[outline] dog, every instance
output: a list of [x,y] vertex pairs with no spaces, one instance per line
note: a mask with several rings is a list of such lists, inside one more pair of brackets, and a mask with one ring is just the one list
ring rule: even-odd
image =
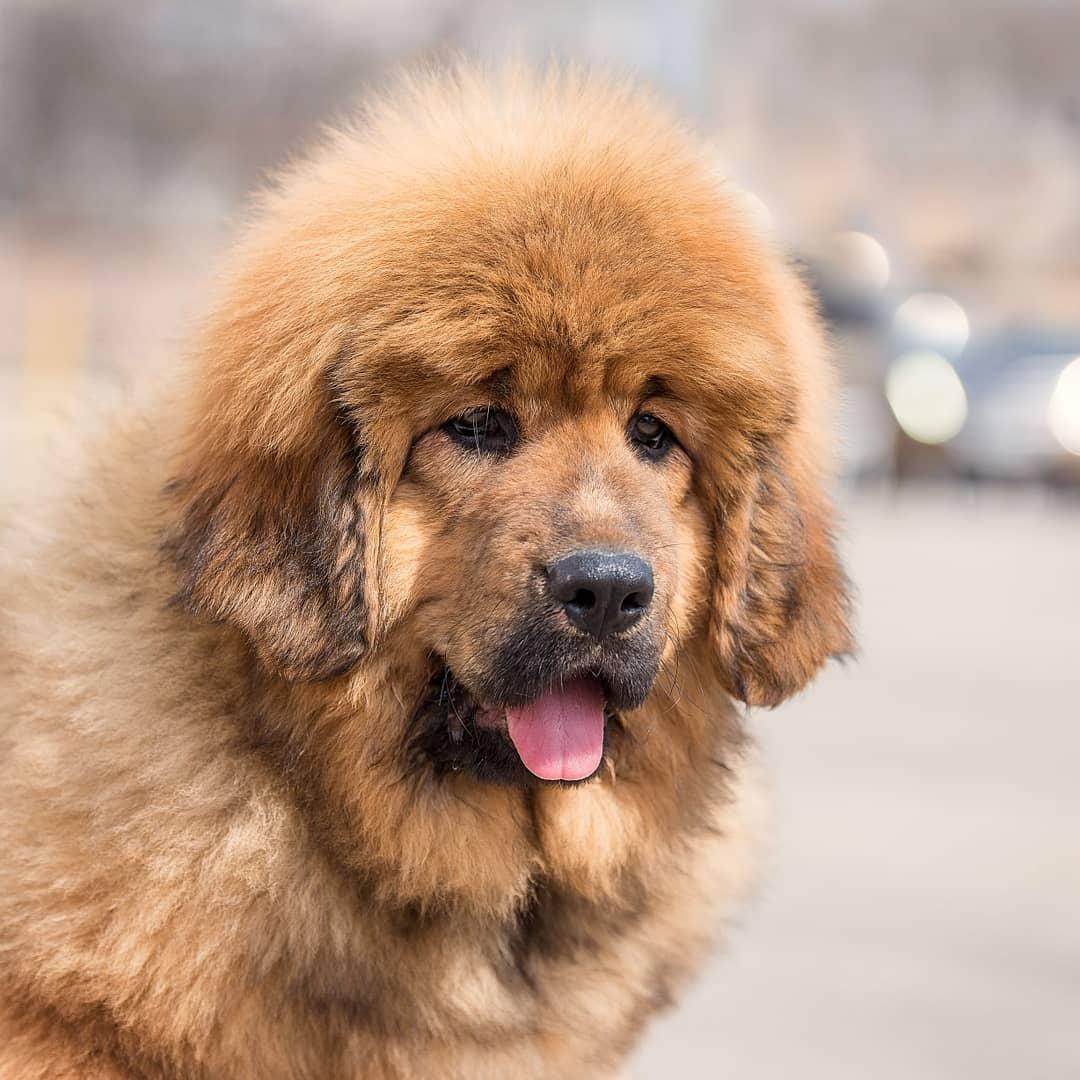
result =
[[21,512],[3,584],[3,781],[0,821],[0,1077],[487,1078],[615,1075],[651,1016],[672,1002],[753,885],[766,799],[741,703],[772,707],[805,685],[828,657],[850,650],[848,586],[834,550],[826,415],[831,378],[819,318],[799,278],[721,178],[707,149],[644,92],[600,77],[461,69],[409,78],[283,173],[265,194],[225,269],[217,302],[190,352],[150,403],[122,410],[48,510]]

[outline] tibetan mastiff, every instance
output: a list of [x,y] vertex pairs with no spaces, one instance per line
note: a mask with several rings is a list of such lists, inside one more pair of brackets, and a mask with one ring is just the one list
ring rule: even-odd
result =
[[0,803],[0,1077],[9,1078],[601,1077],[616,1072],[650,1017],[671,1001],[749,885],[763,800],[738,702],[772,706],[804,686],[827,657],[849,650],[844,576],[832,548],[824,412],[829,380],[820,325],[805,290],[697,142],[640,92],[582,75],[456,72],[410,79],[285,172],[264,196],[225,270],[218,301],[190,355],[149,403],[127,410],[92,448],[53,506],[20,518],[2,577],[3,786]]

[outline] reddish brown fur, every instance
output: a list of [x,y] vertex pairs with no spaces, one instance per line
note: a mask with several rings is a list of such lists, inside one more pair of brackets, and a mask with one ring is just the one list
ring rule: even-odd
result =
[[[412,83],[283,177],[238,248],[191,374],[149,417],[120,421],[4,587],[5,786],[0,806],[0,1077],[472,1077],[602,1075],[617,1069],[648,1016],[668,1002],[750,882],[759,799],[753,753],[730,699],[773,705],[802,686],[828,656],[849,648],[843,579],[830,545],[821,408],[829,385],[818,324],[794,275],[749,225],[701,151],[658,107],[623,88],[573,77],[457,74]],[[523,610],[529,566],[585,542],[638,547],[654,564],[664,669],[598,776],[581,786],[516,789],[456,774],[438,778],[408,755],[410,725],[438,655],[465,681],[482,678],[494,638]],[[447,418],[483,402],[514,410],[526,439],[519,452],[498,461],[451,450],[437,429]],[[626,445],[626,421],[645,403],[675,430],[683,446],[661,465],[640,461]]]

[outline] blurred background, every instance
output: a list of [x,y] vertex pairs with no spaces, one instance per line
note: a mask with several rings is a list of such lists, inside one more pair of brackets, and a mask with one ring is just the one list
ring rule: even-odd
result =
[[778,791],[773,865],[758,904],[682,1008],[651,1029],[633,1066],[636,1077],[1045,1078],[1080,1077],[1080,630],[1080,4],[1073,0],[559,0],[541,5],[510,0],[94,0],[0,0],[0,444],[7,483],[17,483],[57,409],[76,417],[139,381],[139,373],[177,360],[243,195],[365,90],[382,84],[400,64],[449,54],[575,58],[641,74],[715,140],[717,159],[804,268],[830,323],[843,385],[839,417],[849,561],[861,594],[861,660],[827,674],[793,706],[749,718],[771,752]]

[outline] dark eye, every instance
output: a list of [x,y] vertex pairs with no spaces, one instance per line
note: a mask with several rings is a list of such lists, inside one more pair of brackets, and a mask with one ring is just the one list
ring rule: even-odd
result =
[[451,419],[443,425],[443,429],[456,443],[480,453],[498,453],[510,451],[518,441],[517,425],[509,413],[490,406],[483,406],[469,411]]
[[654,415],[647,413],[640,413],[633,416],[628,429],[628,437],[631,444],[641,455],[651,460],[658,460],[667,454],[676,441],[670,429]]

